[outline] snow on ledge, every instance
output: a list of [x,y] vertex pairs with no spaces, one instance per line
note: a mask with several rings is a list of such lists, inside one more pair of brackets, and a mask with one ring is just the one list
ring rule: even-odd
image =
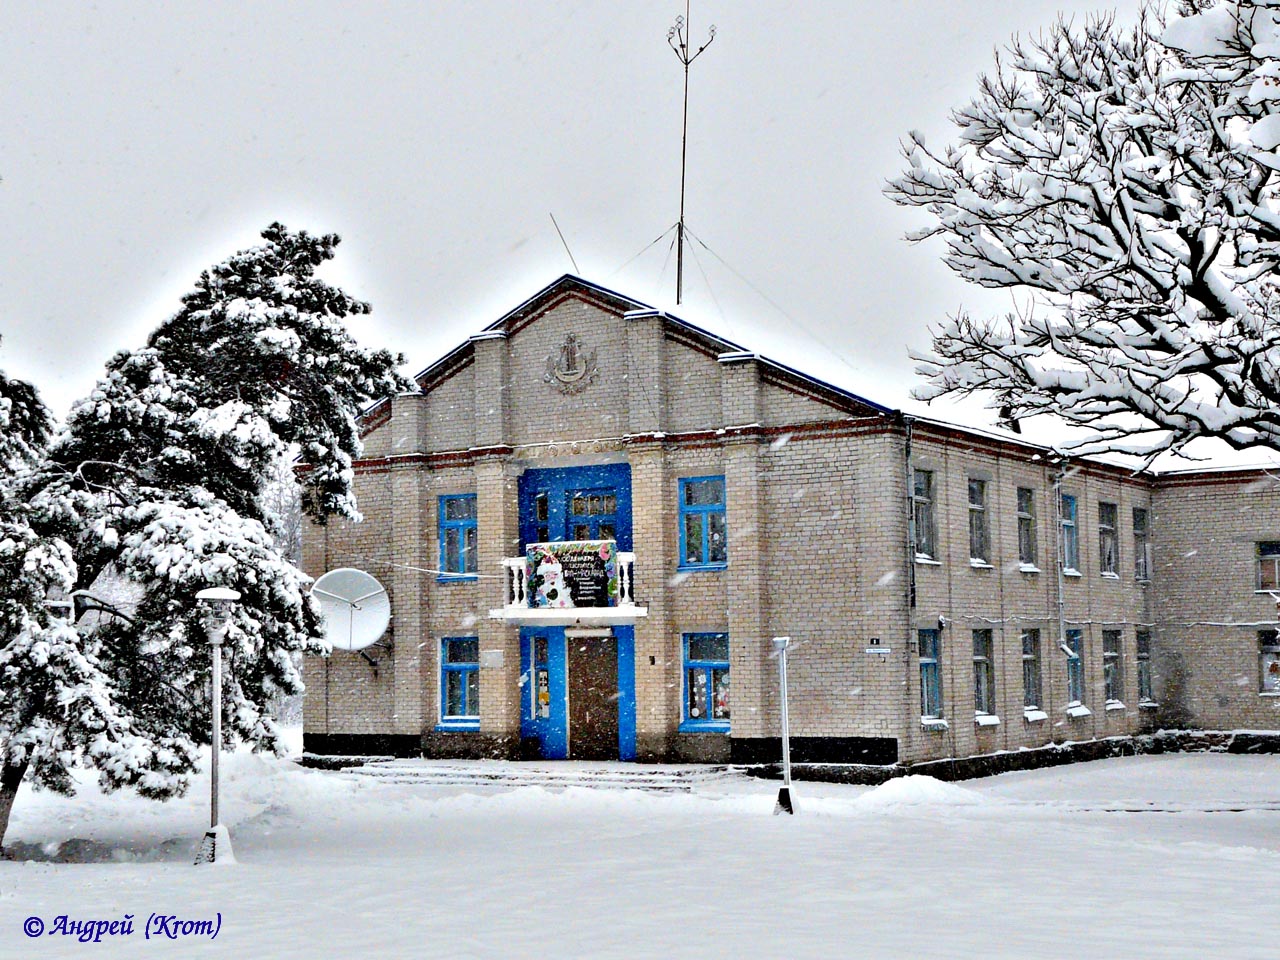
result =
[[1045,711],[1038,709],[1024,709],[1024,720],[1029,723],[1041,722],[1048,720],[1048,715]]
[[941,561],[924,554],[916,554],[914,559],[916,564],[941,566]]
[[1018,569],[1020,573],[1029,574],[1038,574],[1042,572],[1035,564],[1029,563],[1023,563],[1019,565]]
[[1116,700],[1107,700],[1105,706],[1105,710],[1110,711],[1125,710],[1126,706],[1123,702]]
[[927,717],[921,716],[921,726],[927,730],[940,731],[949,729],[949,725],[947,719],[932,717]]
[[996,715],[992,714],[980,713],[975,713],[975,723],[979,726],[998,726],[1000,723],[1000,718]]
[[970,558],[969,563],[970,567],[976,569],[994,569],[992,564],[991,564],[986,561],[979,558]]
[[1080,718],[1092,715],[1092,711],[1086,706],[1081,703],[1074,703],[1069,705],[1064,709],[1068,717],[1075,718]]

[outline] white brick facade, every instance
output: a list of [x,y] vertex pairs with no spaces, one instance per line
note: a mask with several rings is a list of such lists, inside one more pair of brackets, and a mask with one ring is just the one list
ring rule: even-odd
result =
[[[305,535],[303,566],[313,576],[344,565],[367,569],[388,587],[393,626],[368,657],[341,651],[305,664],[307,749],[325,752],[418,752],[434,755],[521,756],[521,719],[528,695],[518,629],[488,615],[504,602],[500,560],[522,553],[517,488],[526,470],[610,463],[629,465],[636,597],[649,608],[634,633],[634,746],[637,759],[770,759],[776,754],[778,685],[768,639],[785,633],[798,643],[790,660],[791,728],[797,759],[909,763],[1139,732],[1163,721],[1215,728],[1279,728],[1280,698],[1260,693],[1258,631],[1274,627],[1276,603],[1255,589],[1258,542],[1280,541],[1280,485],[1253,472],[1140,477],[1094,461],[1054,466],[1044,448],[904,416],[766,361],[609,291],[565,277],[419,375],[422,393],[393,398],[371,412],[355,485],[364,522],[312,526]],[[729,634],[730,731],[684,732],[685,634]],[[724,476],[729,561],[723,569],[680,570],[679,480]],[[441,639],[474,636],[488,658],[479,669],[480,717],[473,730],[441,729]],[[439,496],[475,494],[478,578],[440,578]],[[910,558],[911,470],[931,470],[937,543],[931,560]],[[581,393],[565,393],[545,381],[549,361],[570,333],[595,357],[595,379]],[[918,630],[940,627],[942,724],[922,725]],[[1043,719],[1025,719],[1022,635],[1024,629],[1039,629]],[[1058,484],[1077,504],[1078,574],[1059,577]],[[991,630],[992,714],[975,721],[974,630]],[[1067,658],[1059,646],[1061,625],[1082,631],[1083,709],[1068,714]],[[988,562],[970,562],[969,480],[984,482]],[[1019,561],[1017,489],[1033,491],[1036,570]],[[1114,505],[1119,551],[1115,576],[1100,570],[1099,504]],[[1135,578],[1133,508],[1148,510],[1151,546],[1150,582]],[[1154,704],[1138,703],[1138,631],[1151,634]],[[1114,702],[1105,698],[1104,631],[1118,631]]]

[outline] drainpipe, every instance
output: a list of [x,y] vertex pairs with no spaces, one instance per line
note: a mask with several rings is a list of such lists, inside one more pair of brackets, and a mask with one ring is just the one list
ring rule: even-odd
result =
[[914,517],[913,438],[913,418],[903,415],[905,435],[904,452],[905,462],[907,531],[906,554],[906,587],[905,592],[906,608],[905,639],[903,652],[904,681],[902,686],[904,693],[904,734],[914,747],[915,730],[912,725],[913,717],[911,686],[911,656],[914,638],[913,619],[917,596],[915,561],[917,549],[917,534]]
[[[1061,461],[1053,482],[1055,501],[1057,559],[1056,566],[1056,579],[1059,640],[1059,651],[1066,646],[1065,627],[1065,601],[1064,584],[1065,548],[1062,505],[1062,485],[1066,475],[1066,461]],[[1052,703],[1052,688],[1048,694],[1041,697],[1047,702]],[[1052,742],[1058,742],[1056,732],[1051,734]],[[1057,727],[1051,725],[1051,731],[1056,731]],[[1052,723],[1052,712],[1048,722]]]

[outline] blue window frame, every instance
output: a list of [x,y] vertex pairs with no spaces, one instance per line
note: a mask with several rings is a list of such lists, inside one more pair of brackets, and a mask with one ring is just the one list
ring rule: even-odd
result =
[[479,661],[479,639],[475,637],[452,637],[441,639],[441,650],[440,723],[442,727],[454,729],[479,729],[480,716]]
[[1069,704],[1084,704],[1083,643],[1083,631],[1079,629],[1070,629],[1065,632],[1065,643],[1064,652],[1066,656],[1068,695]]
[[940,676],[941,632],[936,628],[918,629],[918,638],[921,684],[921,716],[925,719],[940,719],[943,715],[943,703]]
[[438,506],[440,553],[440,579],[475,578],[477,571],[477,515],[475,494],[440,496]]
[[729,682],[729,636],[724,633],[693,633],[684,635],[684,703],[680,730],[728,731],[730,727]]
[[727,564],[727,539],[725,485],[724,476],[681,478],[679,482],[680,528],[680,569],[723,569]]

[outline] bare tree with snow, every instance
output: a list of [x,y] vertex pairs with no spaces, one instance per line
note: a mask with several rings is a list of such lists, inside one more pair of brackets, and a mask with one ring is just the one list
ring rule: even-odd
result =
[[913,241],[942,236],[949,268],[975,284],[1032,293],[1027,307],[995,321],[959,315],[935,332],[932,353],[917,357],[928,383],[916,392],[923,399],[982,391],[1007,421],[1049,413],[1090,432],[1068,446],[1082,452],[1114,450],[1150,457],[1207,436],[1219,438],[1235,448],[1280,448],[1280,204],[1276,188],[1280,159],[1280,6],[1273,0],[1228,0],[1217,6],[1202,1],[1184,4],[1169,24],[1149,8],[1133,28],[1122,28],[1108,15],[1078,25],[1060,21],[1035,39],[1016,40],[981,81],[975,98],[953,114],[959,141],[937,153],[913,132],[903,148],[910,165],[885,191],[895,203],[926,209],[934,223],[909,235]]

